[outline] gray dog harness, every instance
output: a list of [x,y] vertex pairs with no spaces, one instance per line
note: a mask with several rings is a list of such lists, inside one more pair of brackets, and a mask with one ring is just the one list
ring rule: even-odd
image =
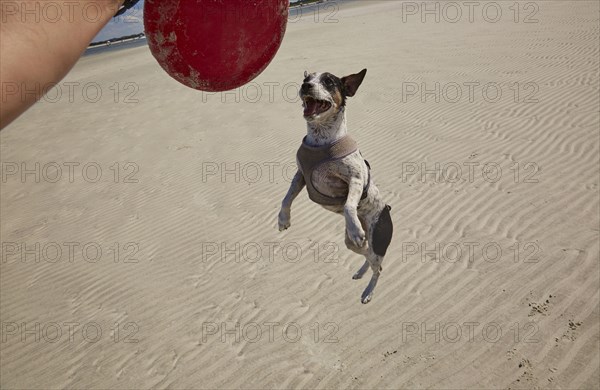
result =
[[[332,144],[318,147],[308,145],[305,137],[297,153],[297,160],[300,170],[304,177],[310,199],[316,203],[323,205],[333,206],[344,205],[347,199],[348,188],[346,188],[346,196],[334,197],[326,195],[317,190],[312,182],[313,172],[322,164],[341,159],[357,151],[359,146],[348,134]],[[365,159],[368,169],[368,179],[363,191],[361,199],[366,198],[371,179],[370,174],[370,166]]]

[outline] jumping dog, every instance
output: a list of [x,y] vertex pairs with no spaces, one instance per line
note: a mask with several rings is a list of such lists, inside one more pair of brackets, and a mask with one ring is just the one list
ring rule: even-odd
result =
[[304,110],[303,114],[307,124],[307,133],[296,155],[298,170],[284,199],[278,217],[279,230],[282,231],[290,227],[290,215],[292,203],[305,185],[310,199],[330,211],[344,215],[346,227],[345,232],[345,245],[351,250],[364,256],[367,260],[354,275],[352,279],[361,279],[370,267],[373,273],[370,282],[362,294],[361,302],[365,304],[371,300],[382,268],[382,263],[393,234],[393,227],[390,213],[391,207],[384,202],[371,177],[369,164],[362,156],[355,141],[348,134],[346,122],[346,99],[355,95],[368,70],[364,69],[359,73],[340,78],[328,73],[305,73],[300,92]]

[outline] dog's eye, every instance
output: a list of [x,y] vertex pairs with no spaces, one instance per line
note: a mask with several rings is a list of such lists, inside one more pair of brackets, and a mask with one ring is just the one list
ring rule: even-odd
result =
[[331,79],[327,78],[324,81],[325,85],[329,87],[331,87],[333,85],[333,81]]

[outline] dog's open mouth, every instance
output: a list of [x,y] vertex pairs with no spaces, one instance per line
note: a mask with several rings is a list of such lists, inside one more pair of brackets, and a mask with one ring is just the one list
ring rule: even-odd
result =
[[319,100],[315,99],[311,97],[303,97],[304,117],[309,117],[313,116],[318,115],[326,111],[331,107],[331,103],[327,101]]

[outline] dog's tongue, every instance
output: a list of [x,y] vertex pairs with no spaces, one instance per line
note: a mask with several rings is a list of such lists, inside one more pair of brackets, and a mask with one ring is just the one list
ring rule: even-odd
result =
[[320,105],[318,101],[313,99],[307,99],[305,103],[304,112],[304,116],[311,116],[317,114],[319,109]]

